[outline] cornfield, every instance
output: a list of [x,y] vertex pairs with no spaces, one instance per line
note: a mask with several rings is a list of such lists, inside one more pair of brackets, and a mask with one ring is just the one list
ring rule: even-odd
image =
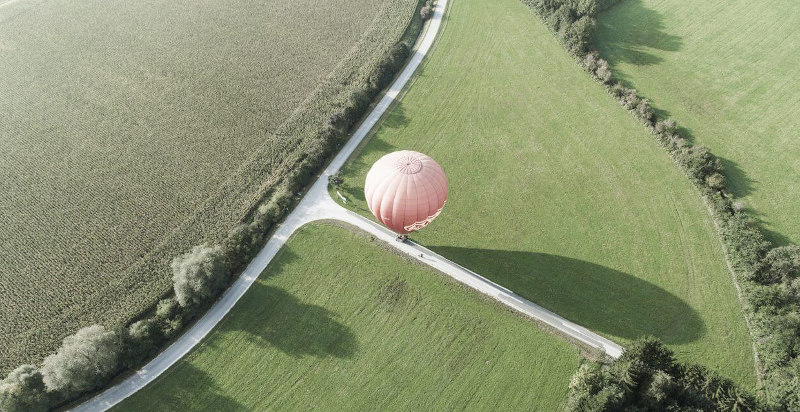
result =
[[56,349],[62,338],[89,324],[123,322],[147,310],[171,289],[169,260],[199,243],[219,240],[281,181],[312,140],[329,114],[346,100],[384,54],[402,36],[417,6],[417,0],[300,0],[296,1],[192,0],[69,0],[54,2],[31,0],[0,7],[0,300],[0,374],[22,363],[37,362]]

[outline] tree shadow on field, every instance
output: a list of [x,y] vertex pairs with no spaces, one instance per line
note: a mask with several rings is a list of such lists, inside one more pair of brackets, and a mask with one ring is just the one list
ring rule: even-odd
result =
[[753,183],[757,183],[747,175],[737,163],[731,160],[717,156],[719,158],[723,168],[724,173],[728,180],[727,185],[728,188],[734,196],[740,198],[748,195],[753,192]]
[[[735,161],[717,156],[722,163],[724,175],[726,176],[726,187],[736,198],[740,199],[755,192],[754,184],[759,182],[748,176],[746,172]],[[792,244],[792,241],[785,235],[771,229],[769,218],[763,214],[745,204],[744,212],[755,220],[759,229],[769,241],[773,243],[773,246],[786,246]]]
[[281,289],[265,285],[261,282],[257,282],[250,288],[246,315],[237,319],[235,325],[230,325],[235,329],[247,332],[250,339],[259,344],[269,345],[293,357],[302,357],[306,356],[323,357],[351,358],[358,350],[357,338],[350,328],[336,320],[337,315],[324,307],[304,303],[294,296]]
[[406,112],[402,102],[398,102],[391,110],[389,114],[382,123],[380,127],[385,127],[394,129],[398,129],[403,128],[407,126],[411,123],[411,119],[406,116]]
[[664,32],[665,27],[663,14],[645,7],[642,0],[627,0],[600,14],[598,20],[597,37],[597,46],[612,66],[619,62],[625,62],[637,65],[653,65],[663,62],[662,58],[650,52],[652,49],[673,52],[678,51],[684,46],[681,37]]
[[506,287],[518,294],[572,321],[596,331],[632,340],[645,335],[654,335],[669,344],[679,344],[695,341],[705,334],[704,322],[693,308],[679,298],[663,289],[639,278],[607,267],[576,259],[543,253],[466,248],[443,246],[427,246],[432,250],[452,259]]
[[208,373],[197,368],[189,362],[183,362],[174,373],[165,377],[170,382],[178,382],[174,385],[157,385],[153,388],[158,391],[157,395],[150,391],[146,391],[133,395],[134,405],[145,406],[138,403],[139,397],[146,398],[147,407],[141,409],[152,410],[176,411],[187,410],[232,411],[243,411],[248,410],[241,403],[227,396]]

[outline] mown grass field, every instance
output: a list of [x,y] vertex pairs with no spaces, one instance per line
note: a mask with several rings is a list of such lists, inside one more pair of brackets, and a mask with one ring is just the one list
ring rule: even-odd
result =
[[93,323],[126,320],[154,304],[171,286],[168,261],[202,241],[219,239],[282,179],[333,110],[345,100],[391,46],[401,38],[415,10],[417,0],[293,1],[216,1],[27,0],[3,3],[0,7],[0,291],[0,374],[24,362],[38,361],[57,347],[63,337]]
[[418,150],[431,156],[442,165],[449,179],[449,201],[435,222],[411,238],[567,318],[624,344],[641,335],[654,335],[668,343],[682,360],[704,364],[744,385],[755,386],[755,371],[751,342],[730,274],[726,269],[720,242],[701,197],[652,136],[577,65],[538,18],[517,0],[456,0],[452,4],[445,31],[418,79],[358,157],[344,170],[344,193],[352,200],[348,204],[368,216],[363,197],[363,182],[370,165],[386,152],[403,149]]
[[600,16],[595,45],[607,59],[617,75],[645,96],[653,100],[656,107],[675,119],[694,142],[709,146],[714,153],[722,158],[734,193],[743,199],[750,212],[761,220],[770,238],[779,244],[800,243],[800,144],[796,133],[800,125],[800,83],[796,74],[800,44],[800,29],[797,24],[800,13],[800,3],[790,0],[744,1],[703,1],[625,0]]
[[461,409],[480,410],[557,410],[565,400],[568,382],[579,363],[578,350],[557,336],[539,330],[535,324],[428,268],[401,257],[365,234],[329,224],[310,224],[296,234],[211,336],[182,362],[152,384],[122,403],[116,410],[419,410]]

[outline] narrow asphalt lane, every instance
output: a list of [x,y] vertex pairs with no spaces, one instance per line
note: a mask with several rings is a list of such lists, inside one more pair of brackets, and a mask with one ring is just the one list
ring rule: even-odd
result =
[[263,248],[234,283],[222,296],[193,326],[155,358],[134,374],[75,408],[74,411],[105,411],[152,382],[187,354],[221,321],[255,281],[294,232],[307,223],[319,220],[340,220],[351,224],[370,233],[406,254],[450,276],[456,280],[530,317],[546,324],[566,335],[591,347],[603,350],[610,356],[617,358],[622,352],[622,347],[611,341],[557,315],[517,295],[511,291],[413,242],[396,242],[392,233],[377,224],[338,205],[329,195],[327,177],[340,169],[384,114],[411,78],[430,49],[440,29],[447,0],[439,0],[424,36],[407,65],[379,102],[361,124],[353,135],[305,195],[302,200],[279,227]]

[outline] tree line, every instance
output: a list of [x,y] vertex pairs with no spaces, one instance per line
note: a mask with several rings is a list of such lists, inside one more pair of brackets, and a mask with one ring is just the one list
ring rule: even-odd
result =
[[736,385],[731,381],[699,365],[677,362],[672,351],[655,338],[649,337],[634,341],[620,357],[609,365],[593,362],[583,363],[571,379],[566,410],[575,412],[632,411],[754,411],[764,410],[763,405],[759,404],[754,396]]
[[755,220],[744,212],[742,203],[737,201],[727,185],[727,178],[720,160],[705,145],[692,145],[673,119],[660,118],[653,109],[649,100],[640,96],[635,89],[626,87],[614,76],[608,64],[592,46],[597,13],[617,3],[620,0],[521,0],[538,14],[585,70],[650,131],[701,192],[711,209],[744,300],[743,305],[757,350],[761,380],[761,393],[770,408],[800,411],[800,249],[797,245],[777,246],[768,241]]
[[297,198],[295,194],[311,183],[316,174],[331,156],[349,137],[349,131],[367,112],[372,102],[391,82],[398,71],[403,67],[422,28],[422,21],[430,17],[433,9],[432,1],[420,0],[406,34],[385,54],[372,71],[350,94],[347,100],[321,125],[316,137],[279,188],[267,196],[270,200],[256,208],[249,220],[231,229],[220,243],[199,245],[171,261],[173,294],[160,300],[150,314],[127,325],[117,325],[111,328],[100,325],[89,326],[64,339],[57,353],[47,356],[41,365],[26,364],[15,369],[0,381],[0,411],[41,411],[62,405],[83,394],[101,388],[122,371],[138,367],[157,353],[163,345],[178,335],[186,325],[207,309],[231,283],[235,275],[241,272],[265,244],[272,229],[287,213]]

